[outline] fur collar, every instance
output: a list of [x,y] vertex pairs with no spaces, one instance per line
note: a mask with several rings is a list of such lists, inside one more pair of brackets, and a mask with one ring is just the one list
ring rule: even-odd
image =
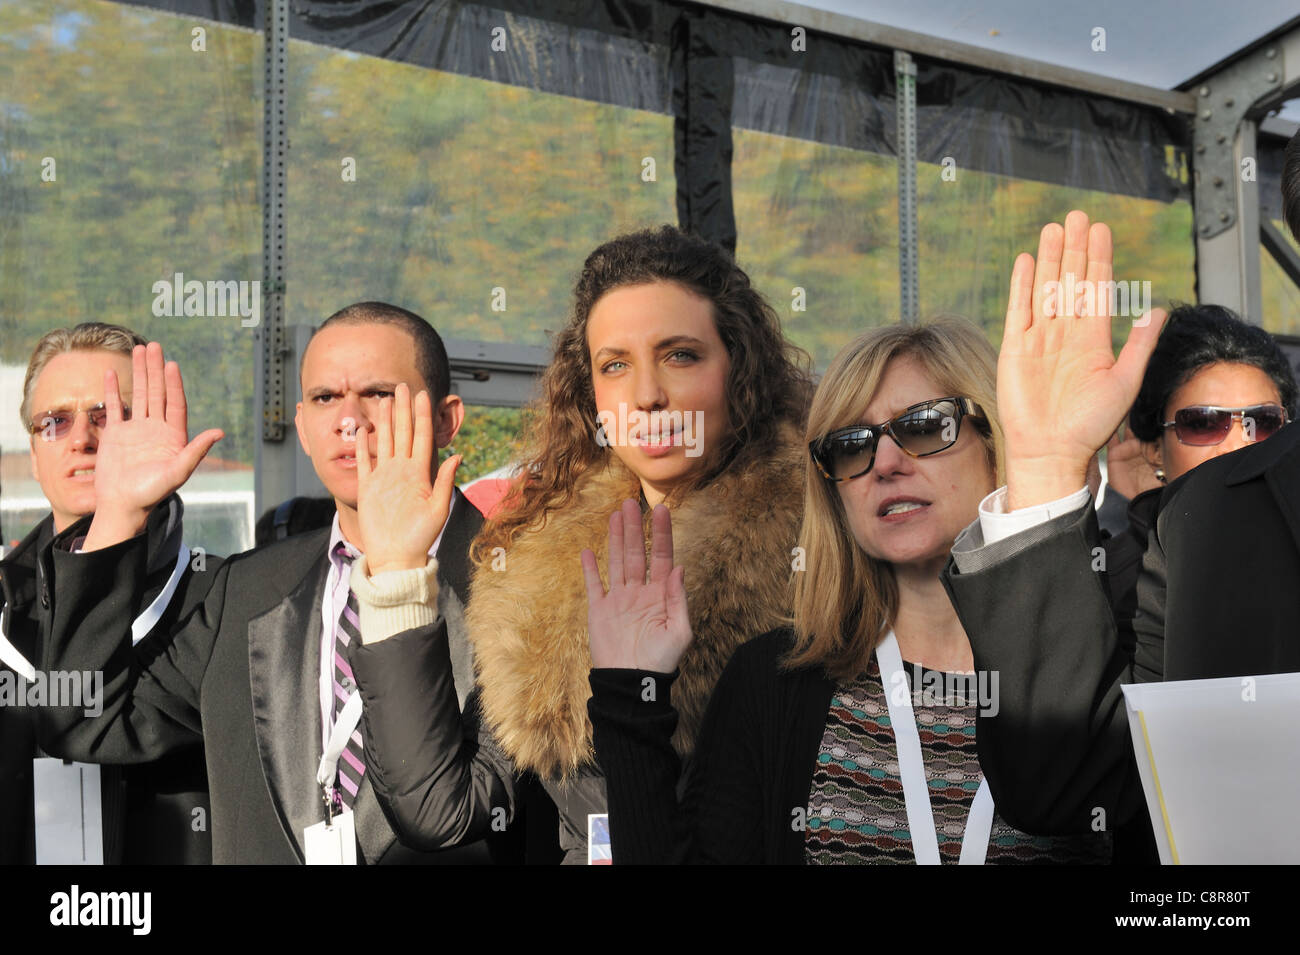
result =
[[[611,454],[608,465],[584,474],[569,505],[550,514],[544,528],[519,535],[506,554],[504,571],[475,570],[466,622],[473,646],[484,714],[498,741],[519,767],[550,779],[568,778],[594,758],[588,713],[590,657],[587,630],[587,605],[579,552],[591,547],[605,577],[608,518],[624,499],[640,496],[637,478]],[[785,623],[792,608],[791,572],[802,509],[803,447],[797,430],[787,426],[772,453],[740,474],[731,469],[672,510],[675,562],[683,565],[694,641],[681,661],[671,697],[680,719],[673,743],[683,756],[691,751],[709,698],[726,662],[741,643]]]

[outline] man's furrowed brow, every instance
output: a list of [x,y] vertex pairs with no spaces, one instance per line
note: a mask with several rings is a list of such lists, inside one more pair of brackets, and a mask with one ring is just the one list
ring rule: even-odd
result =
[[[392,392],[396,390],[398,382],[386,380],[379,380],[353,384],[347,386],[357,394],[365,394],[375,392]],[[306,393],[308,397],[331,395],[338,395],[342,393],[339,387],[327,385],[318,385],[307,389]]]

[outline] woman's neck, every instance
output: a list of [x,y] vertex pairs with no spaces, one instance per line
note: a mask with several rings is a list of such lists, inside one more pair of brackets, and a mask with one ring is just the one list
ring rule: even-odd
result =
[[899,597],[894,629],[902,657],[908,662],[947,672],[973,672],[973,657],[969,641],[940,579],[944,561],[923,565],[895,565],[895,576]]
[[649,510],[653,510],[656,506],[665,500],[667,493],[666,489],[657,488],[642,478],[641,481],[642,491],[646,501]]

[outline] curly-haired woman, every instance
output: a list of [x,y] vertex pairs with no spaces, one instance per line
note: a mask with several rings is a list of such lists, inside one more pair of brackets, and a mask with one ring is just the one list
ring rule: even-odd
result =
[[[365,701],[367,763],[375,787],[408,844],[426,848],[447,846],[504,824],[516,813],[521,773],[538,778],[559,809],[559,839],[567,862],[587,861],[588,825],[607,810],[603,774],[593,755],[587,705],[590,663],[586,594],[579,554],[588,547],[604,557],[610,518],[625,498],[640,499],[644,516],[660,502],[682,518],[677,551],[696,638],[681,664],[673,699],[682,717],[673,745],[688,758],[712,688],[731,654],[745,639],[779,625],[791,613],[791,574],[802,502],[802,427],[811,391],[803,354],[784,339],[775,313],[723,249],[667,226],[617,237],[591,253],[577,282],[572,317],[560,333],[527,429],[522,473],[500,516],[480,535],[466,618],[479,684],[461,715],[448,685],[444,643],[426,629],[436,618],[436,588],[402,590],[402,573],[430,579],[418,543],[380,564],[373,554],[358,592],[364,643],[353,667]],[[398,469],[421,425],[422,405],[397,396],[393,431],[407,436],[387,458],[382,433],[373,474]],[[380,503],[375,480],[375,519],[396,520],[391,497]],[[371,471],[361,475],[363,503]]]

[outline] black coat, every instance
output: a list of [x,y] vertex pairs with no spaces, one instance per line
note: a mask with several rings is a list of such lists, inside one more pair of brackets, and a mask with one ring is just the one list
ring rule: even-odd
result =
[[[319,686],[320,609],[328,571],[328,528],[230,558],[217,574],[202,604],[175,626],[141,674],[123,654],[121,601],[140,588],[143,549],[140,537],[90,554],[73,555],[55,547],[52,557],[54,619],[45,659],[47,668],[103,669],[105,676],[104,715],[95,720],[82,719],[81,712],[47,708],[45,745],[52,753],[92,761],[154,758],[197,739],[205,739],[212,800],[213,858],[218,863],[299,863],[304,860],[303,829],[323,820],[323,804],[315,777],[321,749]],[[360,862],[488,862],[487,850],[481,843],[433,856],[421,856],[398,845],[365,774],[354,807]],[[439,548],[439,581],[459,596],[466,592],[466,552],[483,516],[459,493]],[[453,634],[454,654],[468,663],[463,632]]]
[[[407,840],[427,848],[450,843],[492,825],[494,814],[507,819],[526,801],[528,780],[517,780],[512,762],[480,720],[476,702],[466,708],[463,732],[448,691],[428,677],[447,670],[441,618],[431,634],[415,629],[364,647],[351,661],[367,705],[366,736],[382,742],[382,755],[368,751],[368,771]],[[755,811],[738,813],[730,805],[711,818],[710,843],[694,843],[691,850],[709,861],[803,862],[803,833],[790,831],[788,805],[805,805],[811,773],[833,689],[832,682],[809,670],[786,675],[775,663],[789,636],[779,631],[748,642],[737,651],[717,687],[723,702],[711,705],[700,738],[704,750],[726,764],[730,796],[745,790],[739,802]],[[615,837],[619,863],[682,861],[688,834],[676,828],[691,814],[674,815],[681,762],[669,741],[678,718],[668,699],[672,678],[664,678],[662,702],[652,705],[641,703],[642,672],[592,670],[593,697],[590,706],[602,766],[607,752],[620,769],[606,798],[606,776],[594,767],[563,785],[553,781],[544,785],[563,818],[582,819],[586,812],[609,813],[611,820],[636,817],[637,825]],[[371,694],[418,704],[417,708],[369,707]],[[760,713],[731,705],[733,694],[764,699]],[[632,714],[653,724],[649,733],[627,728],[621,718]],[[762,680],[766,694],[751,692],[753,679]],[[756,763],[753,750],[761,748],[763,759]]]
[[[207,864],[211,861],[210,812],[202,744],[195,743],[148,764],[102,767],[100,781],[105,863],[111,864]],[[37,744],[37,714],[33,708],[0,705],[0,864],[31,864],[35,862],[35,830],[32,778],[32,758],[46,755]],[[53,516],[46,516],[0,564],[0,580],[8,639],[33,666],[41,665],[42,634],[48,622],[50,593],[39,567],[39,554],[53,541]],[[131,610],[132,618],[152,602],[164,588],[174,568],[181,540],[180,503],[174,498],[152,514],[147,533],[146,578],[137,604]],[[160,631],[184,612],[184,595],[198,590],[192,563],[158,623],[135,650],[147,654]],[[206,573],[213,574],[220,565],[220,558],[205,556]],[[12,671],[0,664],[5,680],[16,679]]]
[[1001,708],[996,717],[979,721],[980,758],[999,808],[1010,823],[1028,832],[1063,833],[1089,828],[1099,806],[1113,824],[1132,818],[1144,805],[1120,683],[1202,679],[1300,671],[1300,427],[1290,425],[1268,440],[1204,463],[1164,489],[1147,545],[1137,589],[1138,607],[1127,636],[1117,623],[1104,576],[1092,569],[1099,538],[1091,506],[994,545],[980,569],[961,571],[955,557],[944,571],[944,581],[973,646],[976,668],[1001,671]]

